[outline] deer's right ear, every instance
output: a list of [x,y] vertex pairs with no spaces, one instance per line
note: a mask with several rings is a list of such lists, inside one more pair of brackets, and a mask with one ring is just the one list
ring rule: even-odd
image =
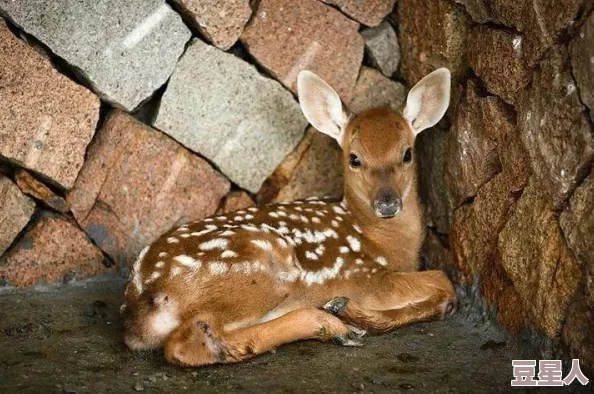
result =
[[344,108],[339,96],[326,82],[310,71],[304,70],[299,73],[297,80],[298,95],[301,108],[304,115],[312,126],[319,131],[332,137],[342,146],[345,128],[348,121],[348,114]]

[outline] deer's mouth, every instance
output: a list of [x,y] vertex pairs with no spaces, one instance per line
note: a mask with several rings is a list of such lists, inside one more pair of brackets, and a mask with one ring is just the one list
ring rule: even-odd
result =
[[394,189],[387,187],[380,190],[377,194],[372,203],[372,207],[377,217],[382,218],[391,218],[401,212],[403,203],[402,199],[398,193]]
[[374,209],[375,215],[379,218],[391,218],[399,214],[402,210],[402,202],[399,198],[395,200],[390,202],[382,202],[374,201]]

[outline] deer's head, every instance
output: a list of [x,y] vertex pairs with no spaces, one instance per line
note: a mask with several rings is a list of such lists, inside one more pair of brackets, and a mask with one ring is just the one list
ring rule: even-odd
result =
[[427,75],[410,90],[404,107],[400,113],[396,113],[386,108],[371,109],[359,114],[350,113],[336,92],[323,80],[309,71],[301,71],[298,77],[298,92],[300,104],[305,117],[317,130],[334,138],[342,148],[345,171],[345,194],[351,203],[368,207],[378,218],[391,218],[401,212],[412,189],[416,187],[416,166],[414,143],[417,135],[423,130],[433,126],[443,117],[449,104],[450,92],[450,72],[445,68],[440,68]]

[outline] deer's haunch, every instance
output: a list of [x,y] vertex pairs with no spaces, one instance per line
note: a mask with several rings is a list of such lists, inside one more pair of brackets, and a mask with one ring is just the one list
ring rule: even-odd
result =
[[313,126],[336,139],[344,150],[345,196],[343,202],[331,202],[316,198],[238,211],[231,214],[212,217],[171,230],[142,251],[133,267],[122,310],[125,328],[125,342],[132,349],[164,348],[168,361],[189,366],[241,361],[285,343],[302,339],[332,340],[344,345],[356,345],[364,330],[383,332],[411,322],[444,317],[454,312],[456,300],[452,285],[444,274],[438,271],[417,272],[424,229],[417,193],[414,143],[416,134],[439,121],[448,106],[450,77],[447,69],[439,69],[425,77],[410,92],[401,115],[386,109],[373,109],[357,115],[349,114],[332,88],[312,73],[303,70],[298,77],[299,97],[304,114]]

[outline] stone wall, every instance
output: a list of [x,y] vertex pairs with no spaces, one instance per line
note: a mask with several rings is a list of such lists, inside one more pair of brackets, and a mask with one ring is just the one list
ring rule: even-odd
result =
[[449,271],[464,299],[473,301],[487,319],[495,319],[512,334],[529,334],[547,349],[561,350],[592,367],[594,351],[594,129],[594,21],[592,0],[543,1],[479,0],[259,0],[212,1],[208,0],[84,0],[0,0],[0,286],[27,286],[65,282],[110,271],[123,275],[139,251],[168,228],[222,211],[230,211],[264,203],[321,195],[342,195],[340,151],[330,139],[307,126],[294,97],[297,73],[309,68],[333,85],[354,112],[377,106],[401,107],[408,87],[439,66],[449,67],[454,77],[451,107],[439,125],[422,133],[415,149],[421,170],[421,191],[427,210],[428,231],[425,253],[431,266]]
[[427,207],[428,231],[426,249],[430,264],[448,271],[460,287],[459,292],[474,301],[486,318],[494,318],[513,334],[528,334],[550,359],[560,350],[567,356],[578,358],[594,370],[594,172],[593,85],[594,77],[594,2],[586,0],[551,1],[425,0],[399,0],[398,5],[399,37],[402,50],[401,74],[411,86],[428,71],[440,66],[450,67],[455,78],[452,102],[445,119],[437,127],[422,134],[417,145],[421,168],[422,193]]
[[22,287],[60,283],[112,271],[123,276],[141,249],[172,226],[260,203],[342,193],[341,153],[337,145],[329,138],[308,127],[294,95],[297,75],[301,69],[312,69],[335,87],[354,110],[386,105],[396,109],[404,102],[405,85],[390,78],[400,65],[395,27],[385,20],[394,7],[395,0],[377,0],[361,8],[356,1],[326,2],[315,0],[212,1],[208,0],[94,0],[74,2],[67,0],[0,0],[0,286]]

